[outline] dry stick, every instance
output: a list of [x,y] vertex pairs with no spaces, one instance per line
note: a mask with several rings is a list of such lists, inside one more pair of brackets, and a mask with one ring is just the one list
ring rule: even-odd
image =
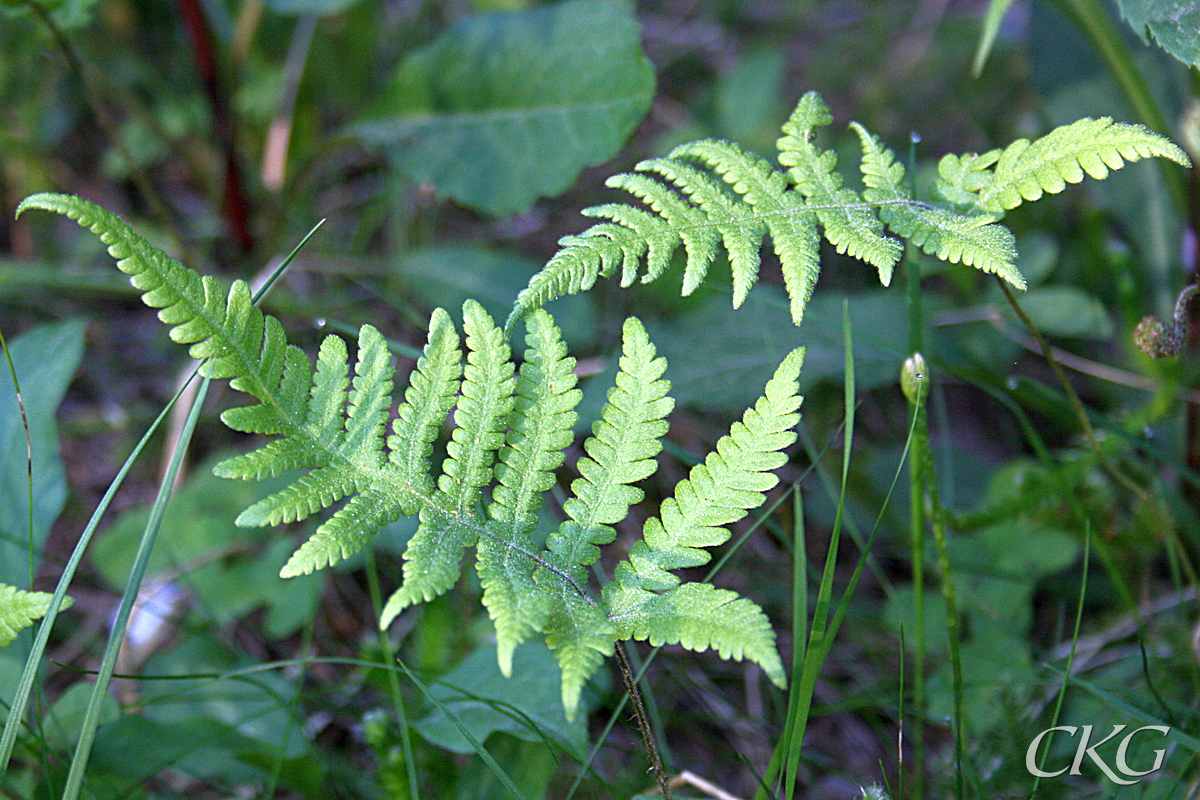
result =
[[647,752],[648,759],[662,795],[667,800],[671,800],[672,796],[670,784],[653,739],[652,731],[645,710],[644,705],[623,646],[618,641],[615,645],[615,652],[626,689],[632,701],[637,726]]
[[145,172],[133,158],[121,137],[115,121],[104,106],[99,92],[73,46],[46,8],[35,0],[24,0],[50,31],[67,60],[70,69],[78,78],[82,86],[85,100],[112,143],[129,167],[131,176],[140,193],[171,238],[173,244],[185,263],[194,263],[183,240],[168,211],[166,204],[150,182]]

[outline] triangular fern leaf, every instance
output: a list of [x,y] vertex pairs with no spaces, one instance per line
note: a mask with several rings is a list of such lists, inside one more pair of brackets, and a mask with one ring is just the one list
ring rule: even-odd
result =
[[[24,591],[10,585],[0,584],[0,648],[14,641],[18,633],[44,616],[49,607],[52,595],[48,593]],[[60,609],[68,608],[74,601],[69,597],[65,597]]]
[[661,593],[638,591],[625,593],[622,606],[610,608],[609,619],[617,628],[619,637],[646,641],[653,646],[676,644],[697,652],[716,649],[721,658],[739,660],[747,658],[759,664],[777,686],[785,687],[786,678],[775,644],[775,634],[769,620],[759,606],[731,591],[719,589],[709,584],[690,582]]
[[393,434],[386,439],[390,452],[390,463],[399,469],[401,481],[413,490],[401,505],[405,515],[417,514],[416,495],[427,496],[433,494],[434,486],[430,473],[430,459],[437,434],[454,402],[462,370],[458,335],[448,314],[439,307],[431,316],[427,342],[415,369],[410,376],[408,388],[393,425]]
[[574,410],[583,394],[575,388],[574,359],[568,356],[558,327],[547,313],[539,309],[526,318],[528,348],[516,383],[517,399],[511,417],[505,446],[500,451],[494,474],[499,482],[493,492],[487,536],[481,537],[477,546],[477,570],[484,588],[483,600],[496,627],[500,667],[506,675],[510,674],[512,651],[531,634],[543,628],[550,606],[550,596],[538,588],[533,579],[535,564],[530,533],[535,527],[542,496],[555,482],[553,471],[563,463],[565,450],[573,440],[572,428],[577,416]]
[[880,216],[891,230],[937,258],[954,263],[960,263],[999,275],[1017,288],[1024,289],[1026,284],[1014,263],[1016,256],[1015,240],[1008,228],[994,223],[992,215],[965,215],[915,202],[904,182],[904,168],[896,159],[894,153],[858,123],[850,123],[862,142],[863,156],[861,167],[865,186],[864,198],[878,206]]
[[643,539],[631,548],[629,562],[617,565],[616,580],[605,588],[606,602],[618,587],[662,590],[678,585],[679,579],[667,570],[707,563],[711,555],[701,549],[723,544],[731,534],[723,526],[742,519],[749,509],[758,507],[779,480],[772,472],[787,461],[782,451],[795,441],[794,427],[800,417],[797,410],[801,402],[797,381],[804,353],[802,348],[792,351],[780,365],[754,408],[747,409],[740,422],[736,422],[702,463],[692,468],[687,479],[676,485],[674,496],[662,502],[659,517],[648,519],[643,529]]
[[1097,119],[1086,118],[1056,129],[1032,143],[1025,139],[1017,140],[1002,151],[994,151],[982,157],[944,158],[940,166],[939,194],[954,202],[969,201],[983,211],[999,215],[1027,201],[1037,200],[1045,193],[1062,192],[1068,184],[1081,182],[1086,175],[1102,180],[1113,170],[1146,157],[1163,157],[1185,166],[1192,165],[1188,156],[1168,139],[1140,125],[1114,123],[1109,116]]
[[876,266],[882,283],[886,286],[890,284],[893,268],[902,253],[900,242],[883,235],[883,227],[874,210],[849,189],[844,187],[841,175],[836,172],[836,153],[817,149],[812,142],[815,127],[831,124],[832,116],[828,107],[816,92],[808,92],[803,96],[790,118],[783,126],[784,136],[777,141],[780,164],[789,168],[788,174],[798,191],[810,200],[808,207],[815,212],[823,227],[825,236],[839,253],[846,253]]
[[[733,305],[738,308],[757,279],[763,235],[769,232],[781,262],[795,322],[799,323],[817,277],[819,237],[815,215],[805,207],[804,198],[788,190],[786,178],[761,158],[729,142],[705,140],[677,148],[668,158],[648,160],[637,165],[638,173],[613,176],[607,184],[632,192],[654,211],[618,204],[609,204],[585,210],[585,214],[611,220],[591,227],[581,235],[561,239],[561,249],[520,293],[506,326],[507,332],[525,314],[562,295],[590,288],[598,277],[611,275],[620,266],[623,286],[634,282],[644,261],[643,283],[660,276],[681,244],[688,253],[682,293],[690,294],[703,280],[722,243],[728,252],[733,273]],[[670,186],[646,176],[650,171],[663,177]],[[705,170],[715,172],[728,188]]]
[[661,439],[669,429],[665,418],[674,407],[674,401],[666,395],[671,385],[662,376],[666,368],[666,360],[658,356],[642,324],[632,317],[625,321],[623,332],[623,350],[615,383],[584,447],[586,454],[576,464],[581,476],[571,484],[573,496],[565,502],[564,509],[570,520],[548,538],[547,543],[551,561],[572,575],[577,583],[587,583],[582,567],[595,563],[601,553],[596,545],[612,542],[616,534],[610,526],[625,519],[631,506],[641,501],[645,493],[630,485],[653,474],[656,468],[655,458],[662,448]]

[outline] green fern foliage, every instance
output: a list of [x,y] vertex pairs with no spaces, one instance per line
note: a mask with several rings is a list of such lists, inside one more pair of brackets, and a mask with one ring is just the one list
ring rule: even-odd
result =
[[809,92],[803,96],[792,115],[783,127],[784,136],[778,140],[780,164],[789,168],[788,176],[797,190],[807,199],[824,229],[824,236],[842,253],[847,253],[877,267],[882,285],[889,285],[893,267],[902,254],[900,242],[883,235],[883,226],[871,206],[866,205],[854,192],[843,187],[843,178],[835,170],[837,157],[833,151],[822,151],[813,144],[816,127],[830,125],[833,120],[830,110],[817,93]]
[[864,198],[878,207],[881,219],[892,232],[907,239],[927,253],[945,261],[964,264],[998,274],[1012,285],[1025,289],[1025,280],[1014,265],[1016,254],[1014,237],[1008,229],[995,223],[995,217],[988,214],[960,214],[914,201],[904,181],[906,173],[892,151],[881,144],[878,139],[857,123],[851,123],[851,127],[860,137],[863,153],[861,168],[865,187]]
[[[0,584],[0,648],[13,642],[20,631],[29,626],[45,615],[49,608],[52,595],[47,593],[24,591],[8,584]],[[63,600],[61,608],[68,608],[74,602],[68,597]]]
[[998,149],[982,154],[946,155],[939,164],[939,178],[934,190],[949,202],[999,216],[1027,201],[1037,200],[1045,194],[1060,193],[1069,184],[1081,182],[1086,175],[1102,180],[1113,170],[1146,157],[1162,157],[1186,167],[1192,166],[1188,156],[1168,139],[1140,125],[1115,123],[1109,116],[1097,119],[1085,118],[1054,130],[1033,142],[1021,138],[1002,150]]
[[509,330],[518,318],[560,296],[590,289],[598,279],[620,272],[622,286],[659,279],[681,247],[686,255],[681,294],[690,295],[704,280],[722,249],[731,262],[733,307],[739,307],[758,278],[763,242],[769,234],[790,297],[793,322],[799,325],[819,273],[818,248],[823,237],[838,251],[875,266],[883,284],[888,285],[902,250],[901,242],[884,234],[884,228],[936,258],[994,273],[1020,289],[1026,284],[1015,266],[1016,253],[1011,233],[997,222],[1007,210],[1090,176],[1099,179],[1128,162],[1154,156],[1189,165],[1186,154],[1167,139],[1141,126],[1087,119],[1059,128],[1032,143],[1021,139],[1003,150],[943,157],[935,190],[947,208],[918,200],[904,184],[904,170],[893,154],[860,124],[851,125],[862,141],[865,191],[859,197],[836,170],[836,153],[815,146],[816,129],[831,124],[831,112],[819,95],[812,91],[802,97],[778,140],[780,171],[758,156],[728,142],[708,140],[682,145],[667,157],[641,162],[632,173],[611,177],[607,185],[630,192],[642,205],[611,203],[584,210],[583,214],[607,220],[560,241],[560,249],[520,294],[506,326]]
[[[404,553],[403,580],[380,614],[385,628],[405,609],[450,590],[460,580],[464,555],[472,548],[486,608],[496,630],[500,668],[508,675],[516,645],[542,635],[561,664],[563,706],[573,715],[584,686],[621,639],[669,642],[757,662],[782,686],[783,674],[768,619],[753,602],[707,584],[683,583],[669,570],[708,562],[707,548],[726,542],[730,526],[764,501],[795,437],[799,351],[788,357],[758,402],[662,505],[608,588],[590,586],[589,569],[643,493],[635,484],[654,473],[671,409],[665,364],[636,318],[624,323],[620,371],[583,450],[562,521],[539,548],[531,535],[569,447],[581,393],[560,330],[548,313],[538,308],[525,315],[526,345],[518,370],[504,333],[477,302],[463,304],[463,338],[448,313],[439,309],[430,318],[427,340],[392,419],[393,366],[386,340],[373,326],[362,326],[353,350],[336,334],[321,342],[315,365],[285,338],[280,322],[254,308],[244,282],[223,293],[214,279],[201,278],[147,243],[118,218],[79,198],[38,194],[20,206],[62,212],[97,232],[179,340],[206,361],[202,369],[229,379],[256,402],[224,412],[223,420],[236,430],[275,438],[216,467],[218,475],[247,480],[290,474],[288,485],[239,514],[240,526],[282,525],[340,506],[291,557],[280,574],[298,576],[336,563],[363,549],[380,527],[402,516],[418,516],[419,524]],[[766,182],[782,179],[770,170],[741,174],[741,165],[723,162],[732,149],[704,156],[744,186],[743,195],[766,198]],[[440,468],[431,463],[436,441],[450,428]]]

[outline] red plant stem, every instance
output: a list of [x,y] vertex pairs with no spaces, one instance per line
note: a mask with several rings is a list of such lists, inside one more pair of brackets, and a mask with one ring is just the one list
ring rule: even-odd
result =
[[255,244],[248,225],[250,212],[236,155],[232,108],[221,86],[218,74],[213,40],[199,0],[177,0],[176,4],[184,27],[189,34],[198,73],[211,105],[214,130],[218,142],[225,155],[225,175],[222,214],[235,241],[242,252],[250,252]]

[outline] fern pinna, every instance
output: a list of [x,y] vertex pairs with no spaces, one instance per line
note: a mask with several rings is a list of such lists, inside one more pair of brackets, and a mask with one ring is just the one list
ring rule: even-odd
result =
[[[431,316],[426,344],[389,430],[393,367],[385,338],[369,324],[360,329],[353,371],[345,341],[331,334],[320,345],[315,370],[304,352],[287,342],[280,322],[254,307],[247,284],[236,280],[226,296],[212,277],[202,277],[156,249],[111,213],[76,197],[41,193],[25,200],[18,209],[41,208],[65,214],[99,235],[123,271],[193,357],[205,360],[201,370],[253,396],[258,403],[225,411],[222,420],[235,430],[278,437],[251,452],[223,461],[215,470],[224,477],[257,480],[299,470],[304,473],[282,490],[242,511],[237,523],[253,527],[298,521],[349,497],[286,562],[283,577],[301,575],[333,564],[359,551],[382,526],[405,514],[421,521],[406,550],[402,585],[387,602],[380,623],[386,627],[405,607],[437,597],[458,582],[464,550],[473,547],[485,605],[495,624],[501,668],[508,675],[515,646],[536,634],[544,635],[562,667],[563,706],[573,714],[583,685],[620,640],[667,642],[758,662],[779,686],[785,679],[769,621],[756,604],[708,584],[682,583],[667,570],[706,563],[709,549],[728,540],[727,526],[761,504],[796,435],[800,350],[784,360],[759,401],[662,505],[610,585],[597,597],[588,590],[587,570],[642,492],[631,485],[653,473],[672,404],[664,364],[636,318],[625,321],[619,373],[581,457],[564,521],[539,551],[531,539],[540,506],[572,441],[580,390],[558,328],[545,310],[527,314],[525,354],[518,373],[502,331],[476,301],[463,306],[466,357],[450,315],[439,309]],[[432,447],[451,408],[455,425],[436,482],[431,472]]]
[[832,114],[819,95],[810,91],[800,100],[777,143],[782,173],[764,159],[728,141],[706,140],[681,145],[667,157],[643,161],[633,173],[614,175],[607,184],[633,194],[650,209],[614,203],[586,209],[583,214],[608,220],[560,241],[561,248],[521,293],[508,323],[558,297],[587,289],[620,268],[621,286],[653,281],[663,274],[680,245],[686,253],[682,293],[687,296],[700,285],[723,245],[732,268],[732,304],[738,308],[757,279],[764,236],[770,236],[790,298],[793,322],[800,324],[819,272],[818,250],[823,237],[838,250],[877,267],[881,282],[887,286],[902,252],[901,242],[884,234],[884,228],[940,259],[992,272],[1020,289],[1026,283],[1017,269],[1013,234],[998,222],[1006,211],[1091,176],[1102,180],[1112,170],[1145,157],[1162,157],[1190,167],[1188,155],[1166,138],[1139,125],[1115,123],[1109,118],[1086,119],[1058,128],[1033,143],[1023,139],[984,154],[948,155],[941,160],[934,192],[944,206],[916,200],[905,182],[904,169],[893,153],[861,125],[851,123],[862,144],[863,196],[846,187],[836,169],[836,154],[813,145],[816,128],[832,123]]

